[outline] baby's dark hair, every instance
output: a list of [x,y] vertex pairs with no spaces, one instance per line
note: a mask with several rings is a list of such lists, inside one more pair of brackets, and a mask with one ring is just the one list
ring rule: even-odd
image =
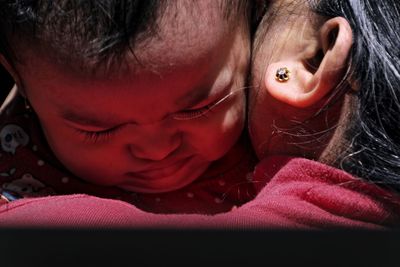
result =
[[[63,0],[56,1],[48,0],[1,0],[0,5],[0,52],[10,62],[19,59],[11,40],[16,39],[25,43],[36,44],[45,49],[55,49],[58,56],[62,56],[64,61],[70,60],[74,61],[78,59],[87,62],[98,64],[108,61],[118,60],[127,51],[133,51],[134,45],[157,34],[158,23],[162,17],[166,9],[176,4],[176,1],[166,0]],[[234,22],[237,14],[242,13],[249,17],[250,4],[251,0],[220,0],[220,6],[223,16]],[[196,1],[187,4],[196,5]]]
[[312,2],[311,6],[317,13],[327,18],[338,17],[345,17],[352,27],[354,43],[349,60],[349,68],[346,80],[357,87],[357,103],[352,112],[354,116],[346,135],[351,147],[339,158],[341,167],[348,172],[373,182],[400,192],[400,53],[400,35],[399,31],[400,25],[400,2],[396,0],[321,0]]

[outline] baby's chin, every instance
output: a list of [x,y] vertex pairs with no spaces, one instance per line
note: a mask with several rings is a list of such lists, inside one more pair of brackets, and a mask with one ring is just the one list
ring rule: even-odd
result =
[[210,162],[206,162],[195,158],[191,158],[188,163],[184,165],[175,172],[171,174],[165,176],[161,175],[154,177],[143,177],[142,175],[138,175],[134,173],[126,173],[123,182],[116,186],[126,191],[138,193],[148,193],[152,194],[161,193],[165,193],[181,189],[187,186],[193,182],[197,179],[206,171],[210,164]]

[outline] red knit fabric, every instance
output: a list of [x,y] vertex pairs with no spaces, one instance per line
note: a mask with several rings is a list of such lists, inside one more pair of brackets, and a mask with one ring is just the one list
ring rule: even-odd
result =
[[388,227],[396,227],[400,225],[400,202],[399,197],[374,185],[368,184],[344,172],[317,162],[298,158],[271,157],[261,162],[254,171],[253,182],[258,185],[260,191],[255,199],[229,212],[213,215],[195,215],[191,214],[163,215],[145,212],[122,201],[103,199],[85,195],[56,196],[50,197],[18,200],[0,207],[0,225],[4,226],[89,227],[138,227],[152,228],[156,227],[179,228],[212,228],[235,229],[266,228],[316,229],[343,227],[381,229]]

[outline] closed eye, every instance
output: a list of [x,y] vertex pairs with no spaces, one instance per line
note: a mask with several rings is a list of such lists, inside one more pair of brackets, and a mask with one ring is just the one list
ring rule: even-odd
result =
[[173,119],[178,120],[189,120],[194,119],[205,116],[220,104],[222,103],[237,93],[247,89],[247,87],[243,87],[230,92],[230,93],[215,101],[203,107],[196,109],[183,110],[183,111],[174,114]]
[[112,128],[100,131],[88,131],[79,129],[75,129],[78,134],[82,136],[83,136],[85,142],[92,143],[104,142],[109,140],[119,129],[121,127],[115,127],[113,128]]
[[174,114],[173,118],[176,120],[189,120],[201,117],[203,116],[210,111],[214,104],[215,103],[213,103],[197,109],[188,110],[184,110],[175,114]]
[[[190,109],[181,111],[177,113],[173,114],[173,119],[182,121],[194,119],[202,117],[207,117],[208,113],[213,111],[213,109],[227,100],[232,96],[239,92],[246,90],[249,87],[244,87],[231,91],[230,93],[215,101],[202,107],[195,109]],[[121,125],[100,131],[90,131],[74,128],[77,133],[83,137],[84,141],[90,143],[94,144],[100,142],[106,142],[118,132],[124,125]]]

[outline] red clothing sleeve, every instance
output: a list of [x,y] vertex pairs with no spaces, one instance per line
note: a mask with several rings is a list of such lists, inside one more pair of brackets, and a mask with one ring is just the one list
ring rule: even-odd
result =
[[123,227],[208,228],[238,229],[261,228],[317,229],[337,227],[375,228],[394,227],[400,225],[399,212],[400,202],[397,196],[374,185],[369,184],[346,173],[320,163],[304,159],[294,159],[279,157],[274,157],[265,160],[258,165],[254,172],[253,181],[259,188],[259,192],[256,198],[242,206],[225,213],[214,215],[194,215],[190,214],[162,215],[145,212],[125,202],[82,195],[55,196],[42,198],[24,199],[0,206],[0,226],[37,226],[56,227],[60,226],[79,227]]

